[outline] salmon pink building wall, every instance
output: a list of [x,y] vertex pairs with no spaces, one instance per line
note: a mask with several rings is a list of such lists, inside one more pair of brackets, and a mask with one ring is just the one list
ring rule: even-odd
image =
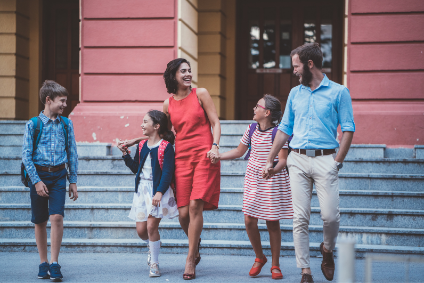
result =
[[141,135],[140,125],[146,112],[151,109],[161,110],[163,101],[169,97],[162,76],[168,62],[177,56],[177,0],[81,0],[81,94],[80,103],[74,109],[70,116],[75,125],[75,131],[77,142],[105,142],[112,143],[116,142],[116,138],[124,139]]
[[424,138],[424,0],[349,0],[347,83],[352,97],[355,121],[357,128],[354,138],[353,143],[358,144],[386,144],[392,146],[404,146],[411,147],[416,144],[423,144]]

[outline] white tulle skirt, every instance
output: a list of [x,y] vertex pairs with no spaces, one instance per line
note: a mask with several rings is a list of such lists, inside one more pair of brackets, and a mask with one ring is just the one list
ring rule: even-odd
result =
[[137,193],[134,193],[133,201],[131,210],[128,217],[133,220],[137,222],[142,222],[147,221],[149,215],[150,215],[156,218],[164,218],[171,219],[176,217],[179,215],[177,205],[174,194],[172,188],[169,188],[162,197],[162,198],[158,207],[152,205],[153,191],[153,181],[141,178]]

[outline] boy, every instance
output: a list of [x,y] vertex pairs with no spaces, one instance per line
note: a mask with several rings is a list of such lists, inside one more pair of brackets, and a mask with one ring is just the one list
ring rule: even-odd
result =
[[[69,182],[69,197],[75,201],[78,197],[76,182],[77,178],[78,157],[72,121],[60,116],[66,106],[68,93],[66,89],[54,81],[46,80],[43,84],[39,93],[41,102],[46,106],[37,118],[37,128],[32,120],[27,122],[24,137],[22,159],[31,181],[29,181],[32,217],[31,222],[35,223],[35,236],[40,259],[38,278],[43,279],[50,279],[54,281],[61,281],[63,277],[58,263],[58,259],[63,233],[63,226],[64,208],[66,193],[66,181],[67,171],[64,163],[68,163],[70,173]],[[47,234],[46,227],[49,217],[51,224],[51,257],[49,265],[47,257]],[[41,132],[38,144],[34,142],[36,128]]]

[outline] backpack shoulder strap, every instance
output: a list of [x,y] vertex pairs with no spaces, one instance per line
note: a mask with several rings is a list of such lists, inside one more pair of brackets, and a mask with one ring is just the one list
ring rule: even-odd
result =
[[65,150],[68,151],[68,131],[69,119],[65,117],[60,116],[60,121],[64,132],[65,140]]
[[140,158],[141,151],[144,145],[147,140],[142,140],[141,142],[140,140],[139,147],[139,160]]
[[159,146],[158,151],[158,160],[160,165],[161,171],[163,168],[164,156],[164,152],[166,148],[169,143],[168,141],[164,140],[163,139]]
[[257,123],[252,123],[249,130],[249,145],[251,141],[251,138],[256,129]]
[[274,141],[275,137],[278,130],[278,127],[274,127],[273,131],[272,132],[272,144]]
[[32,122],[34,126],[33,141],[33,154],[34,154],[38,146],[41,136],[43,124],[40,117],[34,117],[30,119]]

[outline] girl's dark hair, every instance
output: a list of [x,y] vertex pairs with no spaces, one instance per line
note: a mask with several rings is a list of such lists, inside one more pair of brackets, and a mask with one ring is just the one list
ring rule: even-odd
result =
[[167,141],[173,145],[175,140],[175,138],[174,133],[170,130],[168,128],[168,119],[165,113],[162,112],[157,110],[150,110],[147,114],[151,119],[153,121],[153,125],[159,124],[160,128],[159,129],[159,134],[163,139]]
[[274,125],[277,126],[280,122],[282,118],[281,104],[279,100],[275,97],[269,94],[265,94],[263,98],[265,101],[265,108],[271,112],[271,120]]
[[177,91],[178,87],[178,83],[175,78],[176,77],[176,73],[182,63],[187,63],[191,68],[189,61],[183,58],[178,58],[171,61],[167,64],[167,67],[163,75],[163,76],[167,90],[167,92],[171,94],[171,93],[175,94]]

